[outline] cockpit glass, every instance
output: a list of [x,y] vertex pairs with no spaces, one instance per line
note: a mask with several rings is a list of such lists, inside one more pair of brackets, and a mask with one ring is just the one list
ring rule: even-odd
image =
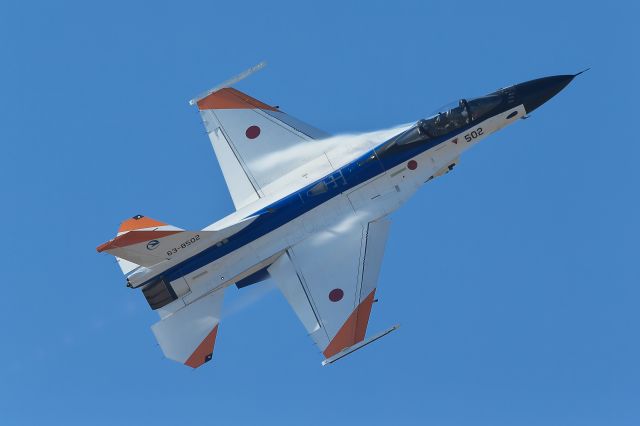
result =
[[424,134],[425,134],[432,138],[440,136],[451,132],[462,127],[470,122],[470,116],[466,99],[460,99],[457,106],[444,111],[424,120],[420,120],[417,124]]
[[420,127],[416,125],[403,133],[396,139],[395,143],[398,145],[405,145],[420,141],[426,138],[425,134],[422,131]]
[[490,95],[472,99],[468,101],[468,105],[471,112],[472,120],[477,120],[489,113],[498,106],[499,106],[502,101],[502,97],[497,94],[495,95]]
[[418,121],[415,126],[407,130],[380,148],[382,152],[389,149],[393,146],[399,146],[406,145],[429,139],[436,138],[453,132],[475,121],[483,118],[501,104],[503,97],[499,94],[493,94],[485,96],[471,99],[472,100],[461,99],[456,103],[450,104],[440,109],[438,113],[428,118]]
[[467,101],[461,98],[458,103],[447,107],[429,118],[418,121],[415,126],[401,134],[394,142],[398,145],[405,145],[424,140],[441,136],[454,131],[462,127],[470,122],[470,116]]

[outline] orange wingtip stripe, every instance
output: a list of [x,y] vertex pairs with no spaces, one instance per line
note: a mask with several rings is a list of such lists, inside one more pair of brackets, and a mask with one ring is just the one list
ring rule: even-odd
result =
[[216,109],[260,109],[273,111],[277,111],[277,109],[251,97],[233,88],[223,88],[205,97],[197,102],[198,108],[201,110]]
[[184,364],[195,369],[207,362],[211,360],[216,338],[218,329],[218,323],[214,328],[200,344],[192,354],[187,360]]
[[167,225],[167,224],[141,215],[137,215],[133,217],[122,222],[118,230],[119,233],[133,230],[147,228],[163,226]]
[[184,231],[174,231],[131,231],[117,237],[112,240],[97,247],[97,251],[100,252],[116,248],[120,248],[139,243],[151,240],[158,239]]
[[343,350],[363,340],[365,336],[374,298],[375,288],[358,306],[352,313],[323,352],[324,355],[327,359]]

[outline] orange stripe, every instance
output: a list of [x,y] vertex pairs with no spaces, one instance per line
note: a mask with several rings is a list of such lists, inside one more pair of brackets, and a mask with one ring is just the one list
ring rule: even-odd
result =
[[352,313],[323,352],[324,356],[328,358],[338,353],[342,350],[351,346],[363,340],[365,336],[374,298],[375,288],[358,306]]
[[136,217],[125,220],[120,226],[118,230],[119,233],[133,230],[146,228],[164,226],[168,224],[146,217],[142,216],[136,216]]
[[97,251],[100,252],[111,249],[120,248],[139,243],[151,240],[158,239],[184,231],[177,231],[173,230],[171,231],[131,231],[119,236],[112,240],[97,247]]
[[216,338],[219,324],[217,324],[214,328],[206,337],[187,360],[184,364],[195,369],[211,359]]
[[218,109],[260,109],[273,111],[277,111],[277,109],[251,97],[233,88],[223,88],[198,101],[197,103],[199,110]]

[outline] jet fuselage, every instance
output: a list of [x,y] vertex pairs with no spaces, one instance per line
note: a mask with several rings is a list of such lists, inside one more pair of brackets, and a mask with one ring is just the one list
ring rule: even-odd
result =
[[177,299],[183,296],[185,305],[218,288],[249,281],[267,267],[285,250],[316,232],[331,227],[349,226],[355,221],[364,225],[391,213],[403,204],[421,185],[451,170],[458,161],[460,155],[489,135],[525,116],[565,87],[575,76],[565,75],[540,79],[505,88],[479,98],[459,101],[457,105],[419,122],[371,148],[364,145],[356,158],[350,158],[344,163],[334,160],[332,170],[314,170],[313,161],[308,166],[310,175],[320,176],[312,182],[279,196],[264,197],[203,230],[222,228],[226,225],[244,221],[248,224],[236,233],[199,251],[192,256],[165,269],[152,268],[127,277],[131,287],[148,287],[161,280],[171,285]]

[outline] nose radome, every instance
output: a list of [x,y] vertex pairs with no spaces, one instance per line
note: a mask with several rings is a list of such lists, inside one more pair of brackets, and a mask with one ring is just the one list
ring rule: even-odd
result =
[[516,91],[516,95],[519,99],[519,103],[523,104],[527,114],[531,112],[546,102],[558,93],[572,81],[578,74],[573,75],[561,75],[546,77],[528,81],[515,86]]

